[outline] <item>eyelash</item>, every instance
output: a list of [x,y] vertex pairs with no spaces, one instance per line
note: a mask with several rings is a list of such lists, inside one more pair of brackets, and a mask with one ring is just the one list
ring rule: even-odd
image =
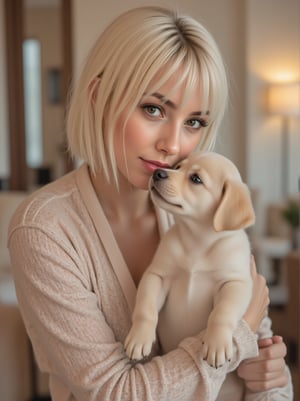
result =
[[[160,116],[162,116],[164,114],[163,110],[160,106],[152,104],[143,104],[145,105],[141,105],[142,110],[144,110],[146,114],[150,116],[151,117],[159,117],[149,112],[149,109],[154,109],[159,111]],[[204,128],[208,126],[208,121],[202,118],[196,119],[198,118],[193,118],[195,119],[191,119],[187,120],[186,124],[189,122],[196,122],[196,120],[199,124],[199,127],[195,128],[188,125],[189,128],[196,129]]]

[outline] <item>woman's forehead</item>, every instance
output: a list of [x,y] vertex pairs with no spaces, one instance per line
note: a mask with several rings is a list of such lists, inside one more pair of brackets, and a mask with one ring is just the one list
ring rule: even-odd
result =
[[163,102],[171,101],[173,103],[179,106],[185,105],[191,102],[197,106],[197,111],[202,106],[203,102],[202,82],[198,73],[198,76],[191,75],[183,68],[178,69],[176,72],[169,77],[165,67],[155,75],[146,89],[145,96],[151,96],[153,95]]

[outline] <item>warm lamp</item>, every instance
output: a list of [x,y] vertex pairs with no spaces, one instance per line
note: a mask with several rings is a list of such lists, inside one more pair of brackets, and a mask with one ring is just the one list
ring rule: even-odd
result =
[[300,116],[300,81],[295,83],[274,84],[269,87],[268,96],[268,109],[270,113],[281,117],[282,124],[281,131],[281,152],[282,150],[281,159],[282,167],[281,188],[283,197],[287,197],[288,193],[288,181],[289,177],[288,174],[289,168],[288,164],[289,144],[289,118],[295,116]]
[[295,116],[300,115],[300,82],[295,83],[275,84],[270,86],[268,96],[268,105],[270,113],[279,115],[284,116]]

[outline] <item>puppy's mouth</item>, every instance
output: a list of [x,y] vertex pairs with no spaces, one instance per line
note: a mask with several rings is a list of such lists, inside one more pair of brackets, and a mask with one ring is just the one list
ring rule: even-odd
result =
[[168,204],[182,209],[182,205],[173,203],[164,198],[161,194],[156,188],[155,186],[151,186],[151,190],[154,194],[156,196],[161,199],[166,203],[168,203]]

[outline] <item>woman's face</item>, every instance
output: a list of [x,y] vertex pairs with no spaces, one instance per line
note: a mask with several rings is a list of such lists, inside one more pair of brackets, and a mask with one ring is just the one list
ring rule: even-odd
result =
[[198,83],[187,98],[185,95],[185,84],[181,85],[176,91],[172,91],[180,78],[177,73],[160,88],[158,92],[142,98],[138,105],[128,119],[124,129],[123,128],[128,115],[125,110],[121,115],[116,127],[114,147],[117,165],[121,181],[124,177],[133,186],[140,189],[147,189],[150,177],[155,169],[162,167],[170,167],[189,155],[198,144],[204,127],[208,122],[208,116],[201,106],[201,87]]

